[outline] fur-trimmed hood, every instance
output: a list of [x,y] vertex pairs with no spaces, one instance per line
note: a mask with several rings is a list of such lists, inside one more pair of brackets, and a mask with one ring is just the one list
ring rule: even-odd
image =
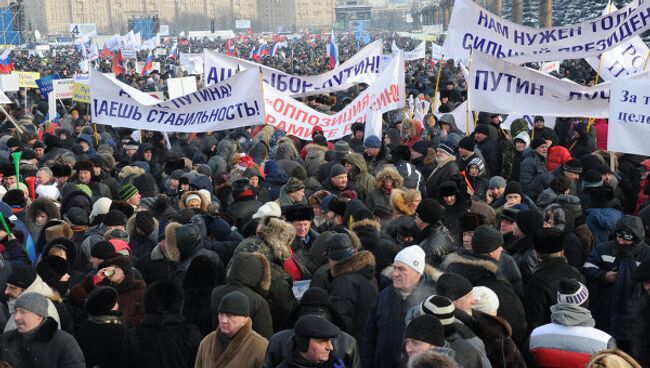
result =
[[53,219],[60,219],[61,217],[59,209],[54,201],[47,198],[38,198],[32,202],[29,206],[27,210],[27,220],[34,224],[36,216],[39,211],[45,212],[48,216],[48,220]]
[[175,262],[180,262],[180,252],[177,246],[176,237],[176,230],[183,225],[179,224],[181,223],[171,222],[166,226],[165,231],[165,242],[164,247],[160,247],[165,257]]
[[[158,243],[159,227],[159,222],[154,216],[153,218],[154,226],[153,230],[148,237],[154,244]],[[132,216],[127,220],[126,229],[130,239],[133,239],[135,232],[135,220],[136,216]]]
[[290,224],[282,220],[275,218],[268,218],[268,219],[258,232],[258,237],[269,246],[277,258],[283,261],[290,257],[290,247],[295,237],[295,228]]
[[473,284],[487,275],[495,277],[497,276],[498,263],[490,259],[482,256],[466,255],[461,255],[454,253],[447,255],[444,262],[445,266],[445,272],[452,272],[460,274],[464,276]]
[[309,153],[313,151],[314,152],[322,152],[323,154],[329,151],[329,148],[325,146],[322,146],[318,144],[311,142],[313,143],[308,143],[305,147],[306,152],[307,150],[307,157],[309,157]]
[[381,231],[381,225],[378,221],[370,219],[365,219],[351,223],[349,227],[351,231],[353,231],[358,228],[365,227],[370,227],[376,229],[378,232]]
[[376,176],[375,186],[377,189],[381,189],[383,185],[383,180],[387,178],[393,179],[393,188],[398,189],[403,186],[404,179],[394,167],[386,166],[378,172]]
[[211,198],[209,199],[207,198],[198,191],[187,191],[182,194],[179,200],[178,205],[181,210],[187,208],[185,202],[188,196],[192,195],[193,194],[198,195],[201,200],[201,204],[200,208],[205,211],[208,211],[208,208],[211,203]]
[[226,279],[229,284],[238,284],[246,286],[257,292],[266,292],[270,289],[272,277],[271,272],[271,265],[267,258],[261,253],[238,252],[233,258],[228,267]]
[[376,264],[374,255],[368,251],[361,251],[354,254],[349,258],[337,263],[333,265],[330,272],[333,278],[347,274],[356,273],[362,273],[369,276],[372,278],[374,277],[375,267]]
[[405,215],[410,216],[414,215],[416,211],[408,207],[406,198],[405,197],[405,191],[398,189],[394,189],[391,194],[390,198],[390,202],[393,208],[394,212],[400,215]]

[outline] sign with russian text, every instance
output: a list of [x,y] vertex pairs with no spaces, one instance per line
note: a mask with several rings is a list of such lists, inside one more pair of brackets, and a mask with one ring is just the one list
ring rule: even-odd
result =
[[400,51],[404,51],[404,60],[411,61],[420,59],[425,58],[426,50],[425,46],[426,42],[422,40],[413,50],[409,51],[401,50],[397,45],[395,41],[393,41],[392,48],[392,53],[395,54]]
[[36,72],[13,71],[12,70],[12,74],[17,76],[20,89],[21,88],[38,88],[36,80],[40,79],[40,73]]
[[35,81],[38,86],[39,89],[45,98],[47,99],[49,93],[53,91],[53,81],[56,80],[60,79],[60,77],[57,73],[52,75],[46,76]]
[[638,81],[617,79],[611,83],[611,100],[609,112],[608,138],[607,143],[607,150],[615,152],[619,152],[643,155],[650,155],[650,146],[648,143],[648,137],[650,133],[650,81]]
[[[577,116],[599,118],[607,117],[609,109],[609,82],[590,87],[563,80],[483,54],[475,54],[471,70],[470,98],[473,110],[501,113],[552,116]],[[650,71],[632,76],[625,80],[641,80],[650,78]]]
[[258,70],[251,70],[239,73],[225,81],[210,86],[178,98],[163,102],[145,93],[92,69],[90,76],[90,87],[93,121],[117,127],[158,131],[185,132],[196,132],[215,131],[260,124],[264,123],[265,109],[260,78]]
[[327,93],[346,89],[359,83],[372,84],[380,73],[380,68],[382,52],[382,40],[377,40],[366,46],[356,54],[338,67],[325,73],[312,76],[306,76],[292,75],[263,65],[222,54],[214,50],[204,50],[204,77],[206,85],[217,83],[226,79],[237,73],[237,71],[249,69],[262,70],[264,82],[279,91],[295,97]]
[[53,81],[53,92],[55,96],[55,99],[69,99],[73,97],[73,90],[74,78],[67,78],[65,79],[59,79]]
[[650,1],[635,0],[620,10],[580,23],[558,27],[538,29],[517,24],[489,12],[470,0],[455,0],[445,43],[445,56],[449,59],[468,61],[470,48],[474,50],[474,54],[483,53],[515,63],[534,62],[594,57],[617,46],[650,28]]
[[266,123],[286,132],[287,135],[293,135],[304,140],[312,140],[311,133],[315,125],[323,128],[324,136],[330,140],[341,138],[351,133],[350,126],[356,122],[366,122],[369,111],[385,112],[405,107],[406,102],[405,91],[404,63],[401,51],[394,58],[373,84],[363,91],[349,104],[342,110],[333,115],[321,113],[294,99],[286,93],[281,92],[265,84],[264,96],[266,103]]

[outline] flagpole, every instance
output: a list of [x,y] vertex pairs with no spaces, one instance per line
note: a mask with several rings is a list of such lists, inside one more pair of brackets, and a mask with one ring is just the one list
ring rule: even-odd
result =
[[439,84],[441,77],[442,65],[444,58],[444,53],[439,61],[439,69],[437,75],[436,83],[433,97],[431,105],[431,113],[435,115],[435,107],[437,100],[437,95],[439,88]]
[[646,57],[644,64],[643,71],[647,71],[646,70],[648,63],[649,58],[650,60],[650,49]]
[[[597,70],[597,74],[595,80],[594,86],[595,86],[599,83],[600,73],[602,62],[602,55],[601,53],[599,60],[599,62]],[[587,128],[587,133],[590,132],[595,120],[592,116],[590,119],[589,117]]]
[[472,84],[471,83],[471,75],[472,55],[473,49],[470,49],[469,55],[468,66],[468,88],[466,110],[466,136],[470,136],[470,122],[469,124],[470,116],[470,109],[471,111],[470,102],[470,93]]

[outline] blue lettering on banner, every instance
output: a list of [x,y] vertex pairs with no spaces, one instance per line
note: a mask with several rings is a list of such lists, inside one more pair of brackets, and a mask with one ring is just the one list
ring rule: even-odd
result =
[[538,96],[544,96],[544,86],[539,84],[522,79],[511,74],[491,71],[477,70],[474,83],[474,88],[493,92],[500,88],[504,88],[505,84],[505,92]]

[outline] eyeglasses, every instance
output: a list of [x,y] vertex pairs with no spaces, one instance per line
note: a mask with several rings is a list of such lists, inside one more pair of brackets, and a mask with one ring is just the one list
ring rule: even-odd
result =
[[626,231],[618,231],[617,233],[616,231],[616,236],[628,241],[630,241],[634,240],[635,235],[630,232]]

